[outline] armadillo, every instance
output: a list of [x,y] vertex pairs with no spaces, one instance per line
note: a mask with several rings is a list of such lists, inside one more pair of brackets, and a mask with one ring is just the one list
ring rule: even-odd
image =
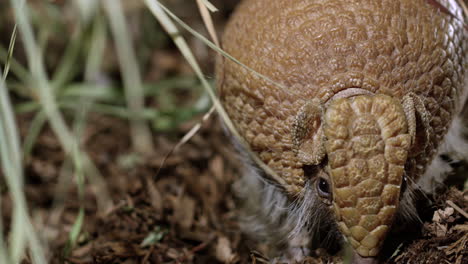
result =
[[[414,214],[415,210],[409,187],[432,191],[436,182],[441,182],[450,169],[439,156],[444,153],[451,153],[457,158],[467,157],[468,148],[463,140],[461,112],[467,96],[468,34],[465,15],[461,3],[451,0],[243,0],[227,23],[222,40],[222,48],[251,69],[226,59],[219,59],[216,66],[217,86],[221,102],[241,137],[240,152],[247,148],[277,176],[264,171],[254,162],[246,162],[245,173],[236,187],[247,205],[244,229],[259,240],[268,242],[274,249],[272,255],[287,261],[302,260],[320,240],[337,240],[353,249],[353,262],[358,263],[378,263],[379,254],[397,218]],[[317,238],[318,229],[327,229],[328,238]]]

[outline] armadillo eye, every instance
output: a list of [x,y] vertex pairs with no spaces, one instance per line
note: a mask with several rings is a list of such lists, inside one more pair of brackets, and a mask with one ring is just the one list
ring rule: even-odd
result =
[[320,177],[317,182],[317,185],[318,193],[321,197],[326,198],[330,198],[331,195],[330,190],[330,186],[327,180],[321,177]]

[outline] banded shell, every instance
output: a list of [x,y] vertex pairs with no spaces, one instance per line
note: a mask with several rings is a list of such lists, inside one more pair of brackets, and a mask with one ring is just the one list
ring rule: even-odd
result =
[[240,4],[226,28],[222,42],[223,49],[249,67],[281,84],[285,89],[280,88],[226,59],[217,62],[217,85],[223,104],[236,127],[254,152],[286,182],[285,189],[293,196],[299,193],[307,180],[302,168],[304,164],[298,156],[292,131],[300,109],[315,98],[325,103],[336,94],[351,88],[360,88],[375,94],[385,94],[400,100],[410,92],[420,96],[428,113],[430,122],[429,144],[416,155],[409,158],[405,167],[406,173],[413,179],[420,177],[446,132],[452,118],[459,109],[464,92],[464,77],[466,73],[468,40],[463,23],[464,16],[461,8],[455,1],[439,0],[443,9],[425,0],[346,1],[342,0],[246,0]]

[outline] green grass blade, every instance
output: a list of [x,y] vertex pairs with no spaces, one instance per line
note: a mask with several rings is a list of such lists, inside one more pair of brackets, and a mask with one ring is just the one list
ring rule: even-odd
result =
[[64,85],[72,79],[78,73],[79,69],[79,63],[78,61],[84,38],[83,28],[78,27],[75,32],[73,32],[71,40],[68,44],[57,67],[57,71],[53,75],[51,83],[55,90],[59,90]]
[[107,39],[106,29],[104,21],[101,16],[96,16],[93,25],[92,24],[91,42],[85,68],[85,80],[89,82],[90,81],[96,81],[99,79],[100,69],[103,61],[103,57],[105,53],[106,43]]
[[[53,130],[66,154],[73,157],[75,147],[78,143],[74,138],[72,134],[68,128],[62,115],[59,111],[59,107],[55,97],[54,91],[47,78],[43,59],[34,36],[32,26],[29,20],[29,16],[28,7],[24,0],[10,0],[15,13],[20,35],[23,41],[27,59],[34,83],[37,88],[42,108],[46,115]],[[96,173],[98,172],[91,160],[87,156],[83,151],[82,155],[86,165],[85,169],[90,178],[98,177]],[[101,194],[108,193],[104,190],[101,190]],[[110,199],[101,198],[108,201]],[[107,205],[112,204],[109,201]]]
[[[102,2],[110,23],[110,27],[114,37],[122,75],[126,94],[127,104],[131,111],[136,113],[141,111],[144,106],[143,87],[138,64],[136,59],[135,50],[130,38],[131,35],[128,29],[122,8],[121,0],[103,0]],[[135,116],[132,121],[131,127],[132,141],[135,151],[142,153],[151,153],[154,149],[150,130],[148,126],[140,119]]]
[[26,68],[17,61],[14,58],[9,58],[9,54],[8,49],[7,49],[1,45],[0,46],[0,61],[6,64],[9,59],[10,59],[10,69],[13,74],[24,83],[28,82],[29,78],[29,73]]
[[3,171],[10,194],[14,204],[13,210],[12,225],[10,236],[10,254],[12,263],[19,263],[22,257],[27,243],[31,250],[31,255],[37,264],[46,264],[45,256],[40,244],[36,243],[39,241],[36,234],[31,225],[27,211],[26,201],[23,191],[23,175],[21,153],[19,146],[19,139],[9,96],[4,82],[0,80],[0,157]]
[[24,160],[29,160],[30,158],[31,152],[36,141],[42,129],[46,123],[47,119],[47,117],[43,111],[39,110],[35,115],[32,122],[31,123],[27,134],[24,140],[23,147],[23,152]]
[[[85,180],[83,162],[81,154],[82,153],[77,144],[75,151],[75,157],[76,157],[73,161],[74,164],[78,190],[78,199],[80,203],[80,207],[77,219],[76,218],[69,235],[67,246],[65,250],[65,256],[67,256],[75,246],[81,232],[85,216],[84,211]],[[76,119],[74,123],[74,129],[76,138],[81,138],[85,127],[86,121],[86,116],[88,112],[88,108],[94,103],[92,102],[88,102],[80,105],[84,106],[78,109],[78,114],[76,114]]]
[[3,77],[3,81],[5,81],[7,76],[8,76],[9,71],[12,57],[16,41],[17,33],[17,24],[15,24],[12,35],[10,41],[7,58],[4,70]]
[[[4,173],[11,197],[14,203],[11,232],[10,235],[10,254],[14,263],[19,262],[23,251],[26,247],[27,234],[22,226],[25,220],[28,216],[25,213],[26,209],[23,205],[24,195],[22,191],[23,183],[21,156],[19,146],[18,132],[16,126],[14,115],[5,83],[6,75],[0,79],[0,148],[1,162]],[[9,47],[7,59],[4,72],[8,75],[8,70],[12,56],[14,44],[13,42],[16,40],[16,30],[14,30]]]
[[83,226],[85,215],[84,211],[84,207],[80,206],[79,211],[77,218],[76,218],[71,230],[69,234],[69,236],[67,244],[64,250],[64,255],[67,256],[70,254],[71,250],[75,247]]
[[10,0],[13,7],[16,18],[28,61],[29,68],[31,72],[33,80],[32,80],[37,88],[41,104],[49,120],[51,125],[59,140],[64,148],[66,153],[71,153],[74,144],[76,143],[67,127],[63,118],[58,109],[54,94],[47,77],[42,56],[34,36],[33,29],[28,16],[29,10],[25,0]]
[[97,11],[98,3],[100,1],[92,0],[75,0],[74,2],[77,6],[80,12],[81,17],[84,22],[90,21]]
[[[44,59],[38,46],[30,20],[28,6],[24,0],[10,0],[18,25],[19,33],[22,39],[31,75],[31,81],[37,89],[42,108],[48,119],[51,126],[66,154],[74,159],[83,158],[86,171],[90,178],[94,178],[97,171],[94,165],[84,152],[81,152],[79,158],[75,152],[76,147],[78,147],[78,143],[68,128],[63,117],[59,111],[59,107],[55,97],[54,91],[49,81],[45,70]],[[28,241],[31,257],[38,263],[46,263],[41,261],[41,244],[36,244],[39,242],[28,218],[21,222],[24,224],[22,229],[13,229],[12,233],[15,232],[19,233],[27,230]],[[13,257],[18,258],[22,256],[22,250],[15,249]],[[105,194],[107,190],[103,189],[99,195]],[[98,202],[98,206],[103,205]],[[25,201],[22,202],[26,205]]]

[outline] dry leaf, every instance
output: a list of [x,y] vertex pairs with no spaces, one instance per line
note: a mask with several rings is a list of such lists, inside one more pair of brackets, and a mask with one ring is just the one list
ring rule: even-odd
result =
[[195,211],[195,207],[196,203],[193,199],[185,195],[180,198],[177,201],[174,213],[174,221],[178,224],[180,228],[184,229],[188,229],[193,225],[194,221]]
[[216,252],[215,252],[217,260],[221,261],[219,262],[229,263],[234,259],[235,255],[232,250],[230,242],[226,237],[222,236],[220,236],[217,241],[216,248]]

